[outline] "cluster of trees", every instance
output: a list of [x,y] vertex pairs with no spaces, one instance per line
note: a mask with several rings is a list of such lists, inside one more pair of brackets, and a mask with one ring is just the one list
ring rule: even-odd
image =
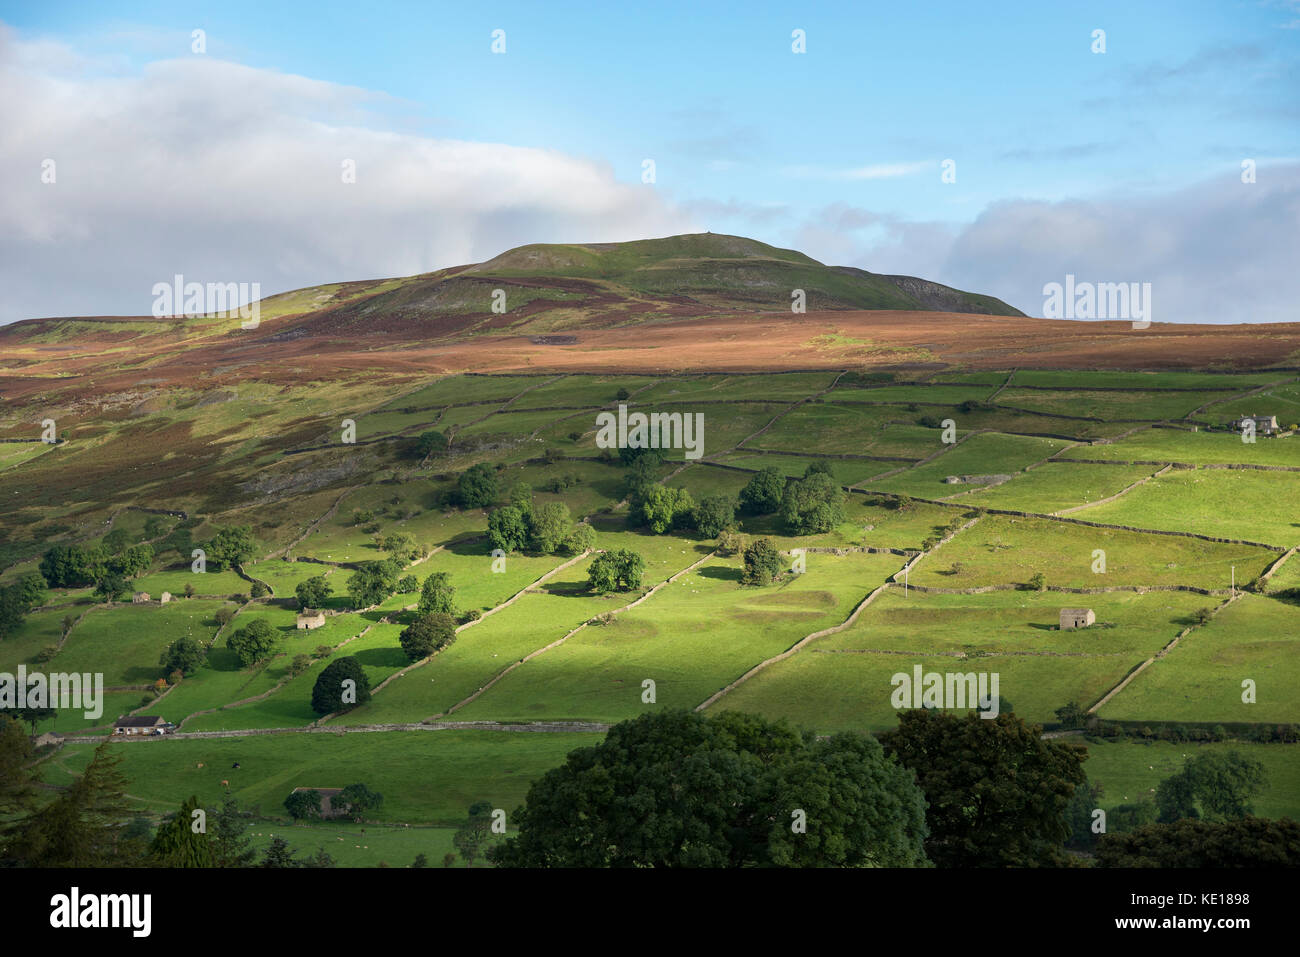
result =
[[40,576],[51,588],[72,588],[96,585],[96,595],[107,601],[115,601],[127,591],[127,581],[147,571],[153,563],[155,555],[153,546],[147,543],[124,544],[123,537],[110,533],[103,542],[93,545],[65,545],[55,546],[45,552],[39,567]]
[[526,483],[516,483],[509,491],[507,504],[489,512],[487,535],[492,548],[508,553],[526,550],[542,554],[553,554],[562,550],[571,554],[580,554],[590,548],[594,541],[594,530],[585,523],[574,524],[568,506],[563,503],[549,503],[538,505],[533,500],[531,487]]
[[778,513],[785,528],[793,534],[804,535],[827,532],[844,521],[844,492],[833,477],[830,465],[822,460],[808,465],[802,478],[787,482],[783,474],[774,467],[765,468],[754,475],[742,490],[739,497],[740,508],[743,513],[758,515]]
[[[519,833],[487,852],[490,859],[503,866],[668,867],[813,866],[911,866],[924,864],[925,801],[909,773],[887,758],[878,742],[865,734],[847,733],[820,740],[759,716],[726,713],[710,718],[693,712],[665,710],[614,725],[602,743],[571,752],[564,764],[535,781],[513,819]],[[801,816],[807,828],[796,832]]]
[[219,528],[209,540],[201,546],[204,550],[207,559],[218,571],[244,564],[253,558],[256,553],[256,547],[252,534],[251,526],[243,525]]
[[397,591],[400,579],[405,566],[397,558],[389,557],[382,560],[366,561],[359,564],[347,583],[347,591],[353,607],[359,609],[379,604]]
[[[613,726],[602,744],[570,752],[564,764],[535,781],[513,818],[519,833],[488,853],[503,866],[854,866],[1024,867],[1065,866],[1075,801],[1095,807],[1096,789],[1085,784],[1083,746],[1040,737],[1041,729],[1004,710],[994,719],[939,710],[902,710],[897,728],[876,738],[853,733],[820,739],[754,715],[661,711]],[[1246,794],[1262,780],[1249,761],[1209,752],[1191,760],[1169,787],[1165,810],[1185,816],[1116,833],[1114,813],[1095,853],[1098,865],[1110,867],[1300,866],[1300,826],[1291,820],[1265,821],[1250,817]]]
[[[334,798],[331,803],[334,809],[342,808],[347,813],[358,819],[363,817],[367,812],[378,809],[383,804],[383,795],[372,790],[363,783],[356,783],[343,788]],[[294,791],[284,800],[284,807],[294,820],[304,820],[322,817],[322,796],[319,791],[310,789]]]

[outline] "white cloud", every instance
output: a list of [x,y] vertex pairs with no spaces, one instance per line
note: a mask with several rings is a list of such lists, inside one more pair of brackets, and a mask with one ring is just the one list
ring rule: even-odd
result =
[[[366,126],[395,101],[383,94],[198,56],[152,63],[139,73],[111,74],[51,42],[29,43],[0,30],[0,281],[5,291],[0,322],[49,315],[148,314],[153,284],[179,273],[199,282],[260,282],[263,294],[325,282],[412,274],[488,258],[523,242],[628,240],[701,229],[688,213],[671,206],[652,186],[617,182],[608,165],[548,150],[417,136]],[[356,183],[342,183],[343,160],[356,161]],[[42,162],[55,161],[56,183],[41,183]]]

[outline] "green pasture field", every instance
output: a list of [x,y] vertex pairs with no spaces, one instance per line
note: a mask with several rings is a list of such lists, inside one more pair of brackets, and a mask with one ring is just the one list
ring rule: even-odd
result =
[[1268,744],[1242,741],[1203,743],[1178,743],[1158,741],[1104,740],[1091,739],[1087,742],[1088,758],[1084,765],[1090,781],[1101,785],[1104,790],[1098,805],[1108,810],[1121,804],[1154,799],[1155,789],[1161,781],[1181,771],[1187,760],[1205,751],[1235,751],[1264,765],[1266,780],[1261,792],[1252,800],[1254,812],[1259,817],[1300,819],[1300,746],[1292,744]]
[[963,437],[959,431],[957,443],[930,462],[914,466],[896,475],[874,478],[864,483],[864,487],[877,491],[884,491],[934,499],[941,498],[965,490],[969,486],[951,485],[944,482],[947,476],[1001,474],[1018,472],[1026,467],[1049,457],[1065,445],[1063,440],[985,433]]
[[615,407],[620,401],[631,404],[639,400],[639,396],[623,400],[616,399],[621,388],[632,394],[659,381],[657,377],[637,376],[599,376],[575,375],[539,387],[523,394],[511,405],[511,409],[527,409],[549,407],[571,407],[601,409]]
[[1195,416],[1196,420],[1219,424],[1226,424],[1239,415],[1275,415],[1281,427],[1286,428],[1300,422],[1300,382],[1295,381],[1294,374],[1289,374],[1288,380],[1262,392],[1216,404],[1204,413]]
[[[1114,585],[1184,585],[1209,589],[1230,588],[1232,566],[1236,566],[1238,585],[1259,576],[1276,557],[1273,552],[1254,546],[1210,542],[1193,538],[1100,528],[1036,518],[988,515],[921,560],[912,570],[910,580],[917,584],[946,588],[967,588],[998,584],[1026,584],[1035,573],[1043,573],[1047,585],[1097,589]],[[1105,572],[1093,572],[1097,549],[1105,552]]]
[[[570,750],[599,743],[599,734],[453,730],[337,734],[303,733],[200,739],[165,736],[147,740],[113,743],[131,786],[128,792],[150,813],[170,813],[192,794],[210,808],[230,797],[244,808],[287,818],[282,803],[294,787],[341,787],[360,782],[384,795],[384,804],[373,816],[379,822],[455,826],[463,821],[471,804],[482,799],[506,810],[508,818],[521,803],[531,781],[562,762]],[[67,783],[71,774],[80,773],[92,755],[94,745],[74,742],[64,746],[45,767],[49,783]]]
[[1158,421],[1184,418],[1201,405],[1224,397],[1223,393],[1089,391],[1085,389],[1074,391],[1054,391],[1018,389],[1013,385],[1000,393],[996,400],[999,405],[1064,415],[1093,417],[1111,421],[1120,420]]
[[[85,615],[44,671],[103,672],[109,691],[99,720],[64,711],[37,729],[105,734],[116,716],[138,709],[197,730],[301,729],[318,720],[309,699],[320,670],[342,655],[356,655],[376,692],[371,702],[323,723],[322,732],[118,742],[133,799],[155,819],[195,793],[210,807],[230,793],[261,812],[252,829],[259,846],[282,833],[304,858],[321,846],[346,866],[406,865],[422,850],[437,867],[469,805],[480,798],[513,813],[531,781],[601,735],[572,732],[366,731],[361,726],[429,721],[618,721],[654,708],[695,707],[752,667],[812,633],[841,623],[864,596],[902,570],[907,554],[806,552],[807,572],[762,589],[739,585],[741,560],[688,529],[661,536],[627,526],[626,468],[595,445],[595,416],[627,388],[629,411],[703,413],[704,462],[667,449],[659,479],[702,497],[737,493],[764,466],[795,479],[823,455],[846,492],[844,522],[822,535],[791,536],[777,515],[737,515],[742,534],[771,537],[788,568],[794,549],[918,549],[956,519],[977,521],[926,556],[862,612],[856,623],[763,670],[710,706],[786,718],[818,732],[895,727],[890,678],[901,671],[997,672],[1000,694],[1027,720],[1049,723],[1068,701],[1091,707],[1207,609],[1219,609],[1100,708],[1101,718],[1144,721],[1299,723],[1300,642],[1300,558],[1291,558],[1259,593],[1225,604],[1230,581],[1246,587],[1300,538],[1300,471],[1178,467],[1098,505],[1169,463],[1300,467],[1300,436],[1246,442],[1217,428],[1239,413],[1276,414],[1284,427],[1300,415],[1300,384],[1293,373],[1020,371],[994,399],[1008,372],[884,373],[860,389],[834,371],[785,374],[458,376],[316,383],[290,389],[268,382],[157,392],[117,419],[52,408],[72,441],[59,448],[0,443],[0,472],[13,519],[0,534],[4,584],[32,571],[51,544],[100,542],[109,521],[138,541],[150,516],[126,504],[188,511],[196,546],[223,526],[250,524],[260,555],[243,569],[272,587],[275,598],[246,605],[216,640],[215,612],[251,584],[231,571],[195,575],[170,551],[128,587],[174,598],[167,604],[95,606],[91,588],[55,589],[0,646],[0,671],[33,670],[41,649],[60,643],[63,617]],[[486,536],[488,509],[459,510],[443,501],[466,467],[496,464],[502,504],[514,482],[529,483],[536,504],[561,502],[596,530],[596,549],[632,548],[647,562],[641,590],[598,597],[587,590],[588,555],[534,588],[530,586],[573,555],[510,554],[496,573]],[[419,590],[391,596],[369,613],[352,612],[345,592],[352,563],[385,558],[375,539],[399,531],[436,552],[403,571],[422,583],[433,572],[449,573],[459,611],[490,612],[425,663],[409,663],[398,642]],[[1197,745],[1093,742],[1087,772],[1105,787],[1104,808],[1148,795]],[[283,800],[293,786],[341,787],[361,780],[387,797],[374,825],[280,823]],[[1241,743],[1269,767],[1270,782],[1256,809],[1273,815],[1299,811],[1300,749]],[[343,416],[356,418],[359,438],[434,428],[454,434],[452,448],[421,465],[395,441],[334,448]],[[211,645],[205,665],[155,699],[162,650],[187,633]],[[260,617],[278,631],[271,660],[245,669],[225,645],[230,634]],[[334,588],[324,628],[298,631],[295,586],[322,573]],[[71,741],[42,764],[48,784],[65,786],[86,762],[93,744]],[[1133,526],[1140,532],[977,512],[981,507],[1049,513],[1084,506],[1069,518]],[[1061,607],[1092,607],[1099,624],[1062,633],[1056,625]],[[151,448],[167,449],[149,486],[123,488]],[[1203,404],[1192,431],[1118,422],[1178,420]],[[1135,589],[1087,594],[1022,588],[1039,572],[1050,587]],[[999,485],[946,484],[947,475],[1011,475]],[[629,611],[619,609],[698,561],[698,567]],[[954,419],[961,443],[947,448],[931,420]],[[618,610],[510,671],[506,669],[586,623]],[[296,447],[329,441],[329,449],[284,456],[278,435]],[[973,595],[924,592],[911,587],[1001,589]],[[1270,547],[1222,543],[1158,530],[1269,543]],[[209,455],[178,479],[179,455]],[[896,495],[945,500],[896,508]],[[1257,704],[1241,702],[1243,680],[1255,681]],[[288,675],[296,655],[313,658],[298,677]],[[656,702],[642,703],[644,679],[655,680]],[[1217,591],[1138,591],[1176,586]],[[966,399],[997,404],[960,410]]]
[[1058,629],[1061,596],[1039,593],[999,592],[980,595],[935,595],[892,588],[869,606],[849,629],[811,643],[795,655],[764,670],[711,706],[784,716],[797,723],[820,730],[885,730],[896,723],[891,677],[898,673],[910,674],[917,663],[926,671],[999,674],[999,692],[1027,721],[1053,721],[1055,710],[1071,701],[1090,706],[1140,662],[1160,649],[1191,621],[1191,615],[1205,600],[1199,596],[1173,593],[1088,596],[1100,624],[1087,629],[1062,632]]
[[1073,389],[1099,388],[1144,391],[1164,389],[1191,389],[1243,391],[1290,377],[1289,373],[1224,374],[1198,372],[1127,372],[1048,370],[1022,370],[1015,371],[1012,386],[1034,386]]
[[1300,501],[1300,473],[1245,470],[1198,469],[1170,471],[1115,501],[1081,511],[1072,516],[1086,520],[1149,528],[1188,531],[1216,537],[1226,537],[1287,547],[1300,542],[1300,515],[1287,505]]
[[[1210,623],[1193,631],[1164,657],[1155,661],[1098,712],[1102,717],[1120,720],[1168,720],[1214,722],[1300,722],[1300,698],[1294,693],[1300,678],[1300,605],[1246,593],[1219,612]],[[1243,702],[1243,681],[1255,682],[1255,703]]]
[[858,403],[903,404],[914,403],[931,405],[936,404],[956,406],[966,401],[982,402],[987,400],[996,389],[990,387],[954,384],[921,385],[917,384],[900,384],[868,387],[839,386],[826,396],[828,400],[843,404]]
[[817,402],[801,406],[783,417],[764,433],[743,445],[746,451],[776,450],[808,453],[811,440],[817,442],[817,451],[829,453],[846,453],[920,459],[937,451],[941,443],[939,430],[926,428],[914,424],[917,415],[893,406],[869,406]]
[[1090,504],[1119,492],[1155,472],[1159,466],[1098,465],[1083,463],[1073,464],[1051,461],[1017,474],[1008,482],[985,488],[971,487],[969,494],[951,496],[952,501],[965,505],[1013,509],[1042,513],[1052,513],[1064,509]]
[[1152,461],[1198,465],[1213,464],[1238,464],[1300,467],[1300,440],[1295,435],[1273,438],[1257,436],[1254,443],[1244,442],[1240,434],[1233,432],[1192,432],[1181,429],[1144,429],[1136,433],[1108,444],[1081,446],[1065,450],[1058,456],[1061,460],[1084,459],[1123,461]]
[[[817,554],[808,557],[807,573],[791,576],[772,589],[741,586],[739,562],[714,559],[656,593],[647,602],[616,617],[610,624],[589,626],[558,647],[522,665],[460,713],[465,720],[623,720],[653,707],[692,708],[767,657],[780,653],[810,633],[841,623],[867,594],[901,566],[897,556],[858,554],[842,557]],[[643,680],[656,682],[654,705],[643,702]]]
[[733,453],[719,458],[719,463],[755,471],[774,466],[789,478],[801,478],[809,465],[821,461],[827,462],[836,481],[844,487],[858,484],[891,469],[907,466],[908,462],[885,462],[880,460],[819,458],[815,456],[806,456],[741,453]]

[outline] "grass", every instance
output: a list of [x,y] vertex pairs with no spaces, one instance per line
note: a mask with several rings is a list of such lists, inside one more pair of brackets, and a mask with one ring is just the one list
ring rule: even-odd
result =
[[[1097,589],[1113,585],[1184,585],[1209,589],[1230,587],[1232,566],[1236,566],[1238,584],[1260,575],[1276,555],[1258,547],[1207,542],[1197,539],[1100,528],[1033,518],[987,515],[913,567],[910,579],[915,584],[946,588],[968,588],[1001,584],[1024,585],[1037,573],[1043,574],[1048,585]],[[1105,552],[1105,572],[1093,572],[1097,549]]]
[[999,674],[999,692],[1026,720],[1053,721],[1055,710],[1070,701],[1090,705],[1134,667],[1176,635],[1199,605],[1198,597],[1178,594],[1095,596],[1088,599],[1104,627],[1062,632],[1057,627],[1060,598],[1036,593],[1006,592],[968,596],[930,595],[891,589],[865,610],[851,628],[808,645],[793,656],[760,672],[712,706],[781,716],[817,730],[883,730],[896,724],[891,678],[919,664],[925,671]]
[[1074,517],[1093,521],[1160,529],[1189,531],[1216,537],[1228,537],[1288,547],[1300,541],[1300,525],[1295,514],[1281,504],[1300,500],[1300,473],[1197,469],[1171,471],[1138,488],[1118,500],[1079,512]]
[[[1173,650],[1147,668],[1098,712],[1104,718],[1131,720],[1165,720],[1219,722],[1300,722],[1300,703],[1293,692],[1300,679],[1300,607],[1273,599],[1247,594],[1222,610],[1209,624],[1190,633]],[[1255,703],[1243,702],[1243,682],[1254,682]]]

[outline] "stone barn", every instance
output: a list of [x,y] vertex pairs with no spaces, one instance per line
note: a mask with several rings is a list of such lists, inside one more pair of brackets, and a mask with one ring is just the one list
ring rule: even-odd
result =
[[148,603],[151,599],[149,592],[135,592],[132,597],[132,603]]
[[1095,624],[1096,618],[1093,610],[1089,608],[1062,608],[1059,615],[1059,624],[1060,630],[1067,630],[1087,627]]
[[325,624],[325,615],[323,611],[314,611],[310,609],[305,609],[297,616],[296,623],[297,629],[302,630],[310,630],[321,627]]

